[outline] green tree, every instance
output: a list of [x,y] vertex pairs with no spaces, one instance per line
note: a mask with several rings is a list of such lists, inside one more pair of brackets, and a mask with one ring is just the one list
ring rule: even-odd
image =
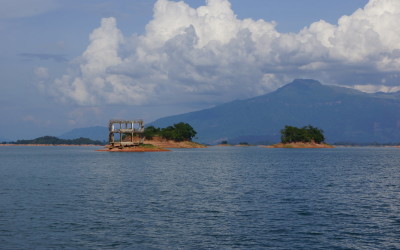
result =
[[299,128],[291,126],[286,125],[284,129],[281,130],[281,139],[282,143],[289,143],[301,141],[303,136]]
[[283,143],[302,142],[306,142],[304,143],[310,142],[321,143],[325,141],[325,138],[323,134],[323,130],[317,128],[310,125],[302,128],[298,128],[293,126],[290,126],[286,125],[285,128],[280,131],[281,133],[281,142]]
[[175,137],[174,139],[178,141],[185,141],[183,140],[191,141],[192,139],[197,133],[193,128],[192,126],[187,123],[179,122],[181,123],[174,124]]
[[168,140],[183,141],[190,141],[194,138],[197,133],[193,128],[192,126],[187,123],[181,122],[173,125],[174,126],[169,126],[161,129],[159,128],[155,128],[154,126],[150,126],[146,128],[145,127],[144,136],[149,140],[156,136],[159,136],[163,138]]
[[144,135],[146,139],[150,140],[154,137],[160,134],[160,128],[156,128],[153,126],[148,126],[150,127],[146,127],[144,131]]
[[312,140],[317,143],[321,143],[325,141],[325,137],[322,129],[319,129],[310,125],[304,128],[306,129],[306,130],[311,140]]
[[163,139],[171,140],[175,140],[176,136],[174,127],[170,126],[167,127],[162,129],[161,129],[160,133],[161,137],[165,138]]

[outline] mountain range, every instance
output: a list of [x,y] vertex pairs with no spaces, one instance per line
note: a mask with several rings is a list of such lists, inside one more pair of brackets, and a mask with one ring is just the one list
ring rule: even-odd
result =
[[[147,125],[152,125],[156,127],[165,127],[181,122],[189,123],[198,132],[196,141],[211,144],[218,143],[225,140],[234,144],[242,142],[255,143],[277,143],[280,139],[280,131],[286,125],[296,126],[300,127],[310,125],[323,129],[327,142],[332,143],[400,143],[400,92],[390,93],[366,93],[348,88],[329,85],[324,85],[317,81],[309,79],[297,79],[273,92],[253,98],[226,103],[211,108],[189,113],[161,118]],[[94,140],[107,140],[108,131],[106,127],[94,127],[73,130],[61,136],[61,138],[69,139],[81,137],[87,137]]]
[[280,131],[285,125],[300,126],[312,125],[324,130],[327,143],[400,143],[400,92],[390,93],[378,93],[370,94],[348,88],[328,85],[323,85],[318,81],[307,79],[297,79],[271,93],[245,100],[239,100],[217,106],[212,108],[194,112],[162,118],[157,120],[151,124],[157,127],[164,127],[179,122],[185,122],[191,124],[198,133],[198,141],[206,143],[217,143],[223,140],[233,143],[243,142],[260,143],[274,143],[280,141]]

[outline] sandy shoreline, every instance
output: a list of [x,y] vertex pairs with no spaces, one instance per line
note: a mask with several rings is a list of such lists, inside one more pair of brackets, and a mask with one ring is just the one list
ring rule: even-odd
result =
[[144,144],[149,144],[153,145],[157,147],[166,148],[205,148],[208,146],[194,142],[190,141],[186,141],[178,142],[171,140],[166,140],[159,138],[155,138],[152,140],[145,140]]
[[168,149],[155,147],[155,148],[137,147],[126,147],[122,149],[116,148],[106,148],[97,150],[95,151],[104,152],[166,152],[171,151]]
[[105,146],[104,149],[98,150],[96,151],[109,152],[163,152],[172,151],[168,149],[179,148],[185,148],[189,149],[196,148],[206,148],[206,146],[195,142],[190,141],[186,141],[178,142],[171,140],[167,140],[160,138],[157,138],[157,137],[152,140],[145,140],[143,146],[133,147],[125,147],[121,149],[117,148],[112,148],[108,145]]

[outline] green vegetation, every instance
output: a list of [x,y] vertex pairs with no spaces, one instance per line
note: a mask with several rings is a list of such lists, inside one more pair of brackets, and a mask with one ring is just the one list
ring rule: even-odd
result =
[[303,142],[305,143],[314,142],[319,144],[324,142],[325,138],[323,134],[323,130],[317,128],[310,125],[302,128],[292,127],[294,126],[288,126],[286,125],[284,129],[281,130],[281,142],[284,143]]
[[146,127],[144,133],[145,138],[150,140],[154,137],[158,136],[168,140],[181,141],[191,141],[192,139],[197,133],[193,128],[192,126],[186,123],[181,122],[179,123],[172,125],[174,126],[169,126],[165,128],[156,128],[153,126]]
[[223,141],[219,144],[223,145],[227,145],[228,143],[228,141],[226,140]]
[[150,149],[157,148],[157,147],[151,144],[141,144],[140,147],[143,148],[149,148]]
[[86,138],[80,137],[82,138],[74,139],[60,139],[56,137],[52,136],[45,136],[30,140],[18,140],[15,142],[10,143],[13,144],[40,144],[65,145],[104,145],[104,143],[100,141],[96,141]]

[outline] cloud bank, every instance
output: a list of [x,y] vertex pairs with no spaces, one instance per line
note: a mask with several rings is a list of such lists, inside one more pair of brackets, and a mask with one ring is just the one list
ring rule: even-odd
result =
[[398,89],[392,87],[399,84],[400,66],[400,0],[371,0],[363,9],[359,9],[349,16],[344,16],[339,19],[337,25],[328,23],[322,20],[311,24],[297,33],[280,33],[275,29],[276,23],[262,20],[238,19],[232,9],[229,0],[207,0],[205,5],[195,9],[183,2],[176,2],[165,0],[158,0],[155,5],[153,19],[147,24],[145,33],[141,35],[124,36],[118,28],[116,19],[112,17],[102,19],[100,27],[94,30],[90,36],[90,44],[80,58],[76,59],[66,74],[51,82],[47,88],[51,94],[65,101],[72,101],[82,105],[111,104],[129,104],[134,105],[155,104],[215,103],[254,96],[269,92],[296,78],[313,78],[329,84],[356,86],[361,89],[379,85],[379,89]]

